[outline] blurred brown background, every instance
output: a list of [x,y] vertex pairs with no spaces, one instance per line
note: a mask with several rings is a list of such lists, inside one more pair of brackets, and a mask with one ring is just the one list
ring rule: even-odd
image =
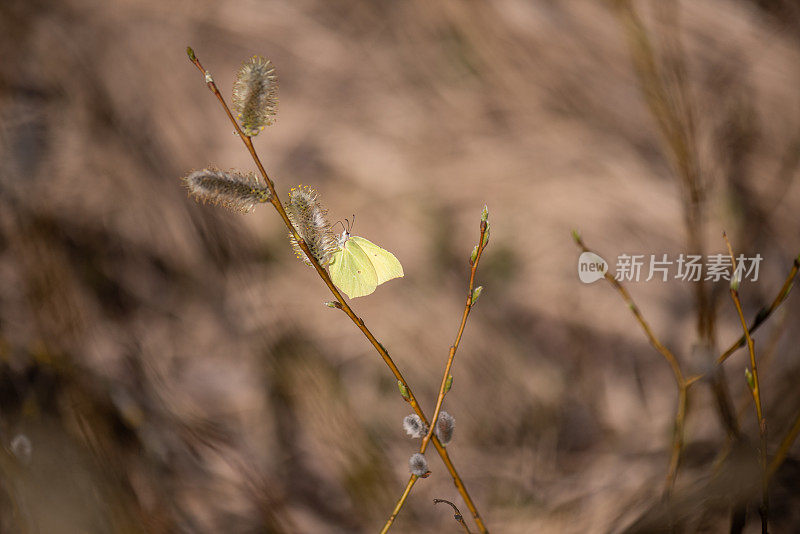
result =
[[[579,283],[571,227],[613,265],[618,254],[679,254],[687,251],[680,185],[633,68],[625,28],[607,1],[396,2],[382,1],[206,2],[4,0],[0,11],[0,532],[112,532],[341,533],[379,531],[407,479],[407,459],[418,445],[403,434],[401,420],[409,411],[383,363],[344,315],[322,305],[330,296],[313,271],[293,258],[282,223],[268,206],[244,216],[189,201],[178,178],[206,165],[252,170],[253,163],[184,51],[190,43],[227,96],[240,61],[256,53],[270,58],[278,69],[280,105],[277,123],[254,140],[282,196],[298,182],[316,187],[334,220],[357,215],[355,232],[396,253],[407,274],[353,305],[394,357],[430,415],[449,346],[458,326],[481,207],[488,204],[493,236],[477,278],[485,290],[469,321],[445,407],[458,421],[450,452],[492,533],[619,532],[657,510],[668,460],[676,393],[670,370],[644,337],[624,304],[608,285]],[[772,301],[799,250],[800,11],[791,0],[664,1],[634,3],[664,65],[681,43],[703,192],[707,253],[723,252],[722,230],[727,230],[738,253],[763,255],[759,283],[742,285],[746,316]],[[772,453],[799,411],[799,300],[794,294],[756,336],[757,348],[770,355],[761,372]],[[690,356],[697,337],[691,283],[650,281],[629,286],[656,333],[695,373],[708,363]],[[726,440],[707,385],[693,387],[677,496],[701,491]],[[454,500],[468,514],[435,452],[427,454],[433,475],[417,484],[393,532],[458,532],[449,509],[431,504],[434,497]],[[681,510],[678,531],[728,532],[730,509],[706,492]],[[797,491],[785,469],[773,488],[773,531],[798,532]],[[745,434],[756,440],[757,427],[742,377],[748,355],[740,350],[724,366]],[[720,350],[741,334],[724,281],[713,291]],[[750,505],[748,529],[757,529],[758,515]]]

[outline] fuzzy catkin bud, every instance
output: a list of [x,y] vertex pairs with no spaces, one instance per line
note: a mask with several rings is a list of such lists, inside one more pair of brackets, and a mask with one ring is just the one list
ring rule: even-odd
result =
[[413,438],[422,438],[427,434],[428,428],[417,414],[410,414],[403,419],[403,428],[408,435]]
[[267,126],[272,124],[277,111],[277,79],[274,68],[270,61],[257,55],[243,63],[236,77],[233,89],[233,108],[238,117],[245,134],[252,137],[256,135]]
[[234,211],[245,212],[251,211],[256,204],[268,202],[272,199],[269,189],[257,182],[254,174],[250,173],[246,175],[239,172],[222,171],[211,168],[192,172],[182,179],[190,194],[195,200],[222,206]]
[[454,430],[455,422],[454,418],[446,411],[441,411],[437,420],[435,428],[435,433],[440,442],[444,445],[447,445],[452,439]]
[[[338,242],[330,227],[326,217],[327,211],[322,206],[315,190],[307,186],[300,186],[291,189],[286,207],[286,212],[292,224],[299,235],[306,243],[313,256],[321,266],[329,265],[333,255],[338,249]],[[294,236],[290,233],[289,237],[296,255],[309,265],[311,264]]]
[[420,453],[414,453],[409,460],[409,466],[410,472],[414,475],[421,477],[426,476],[429,472],[427,463],[426,459],[424,455]]

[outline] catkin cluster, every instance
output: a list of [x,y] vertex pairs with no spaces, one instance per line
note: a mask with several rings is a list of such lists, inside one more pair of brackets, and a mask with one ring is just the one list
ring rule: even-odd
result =
[[[314,189],[307,186],[299,186],[291,189],[286,207],[286,212],[292,224],[299,235],[307,245],[312,255],[321,266],[326,266],[331,262],[333,255],[339,248],[337,240],[327,220],[327,211],[322,207],[317,193]],[[312,265],[294,236],[290,232],[289,237],[296,255],[307,264]]]
[[252,210],[256,204],[267,202],[271,200],[271,194],[268,188],[258,182],[253,173],[244,174],[237,171],[223,171],[212,168],[207,168],[202,170],[192,172],[183,178],[184,183],[192,197],[196,200],[225,207],[233,211],[248,212]]
[[258,134],[266,126],[271,125],[274,121],[273,117],[277,114],[277,79],[274,68],[270,61],[259,56],[254,56],[243,64],[236,77],[233,89],[233,106],[245,134],[252,137]]

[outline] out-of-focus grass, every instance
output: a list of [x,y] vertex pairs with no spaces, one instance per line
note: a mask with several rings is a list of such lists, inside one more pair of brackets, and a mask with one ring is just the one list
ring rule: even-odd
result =
[[[492,241],[480,274],[484,291],[464,338],[446,408],[459,422],[450,450],[490,528],[496,532],[608,532],[634,523],[664,526],[655,508],[667,462],[674,393],[671,377],[608,287],[578,283],[569,229],[578,225],[597,248],[615,254],[684,252],[679,189],[634,74],[621,27],[602,2],[505,2],[496,4],[348,2],[285,3],[31,2],[12,0],[0,5],[0,438],[2,442],[0,531],[13,531],[28,520],[44,532],[346,532],[375,531],[400,493],[412,444],[399,426],[408,409],[363,339],[341,317],[323,306],[326,291],[290,252],[283,228],[267,209],[243,218],[191,204],[177,181],[183,172],[210,164],[248,169],[252,166],[183,53],[191,42],[226,92],[239,61],[257,52],[273,59],[281,82],[278,122],[255,141],[282,192],[302,181],[319,189],[334,220],[357,214],[357,232],[391,249],[405,265],[405,276],[355,304],[431,409],[461,306],[475,216],[485,202],[493,213]],[[724,227],[742,252],[764,255],[760,282],[741,289],[747,315],[772,298],[798,248],[798,165],[800,55],[791,3],[681,2],[682,39],[696,116],[698,159],[708,182],[707,243],[712,252]],[[687,423],[687,447],[676,490],[687,529],[725,529],[728,506],[702,485],[709,460],[725,440],[708,393],[697,387]],[[631,288],[663,342],[685,356],[694,340],[692,288],[677,282],[636,284]],[[773,443],[787,431],[798,410],[796,332],[787,326],[762,374]],[[450,516],[432,505],[432,498],[456,499],[444,470],[432,461],[433,476],[419,483],[396,525],[397,532],[457,529]],[[794,457],[774,486],[774,528],[796,529],[790,473]],[[741,335],[732,309],[721,306],[716,330],[720,346]],[[745,355],[737,352],[726,366],[734,400],[743,395]],[[29,464],[11,454],[11,441],[21,433],[32,441]],[[643,6],[644,21],[657,38],[663,34],[658,12]],[[790,326],[800,309],[792,298],[781,311]],[[756,335],[757,348],[768,346],[772,324]],[[745,411],[743,430],[752,437],[757,428]]]

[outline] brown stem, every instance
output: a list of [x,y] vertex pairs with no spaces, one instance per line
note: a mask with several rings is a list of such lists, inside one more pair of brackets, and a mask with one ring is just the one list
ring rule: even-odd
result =
[[463,528],[466,533],[470,534],[470,531],[466,523],[464,522],[463,517],[460,511],[455,504],[447,500],[441,499],[433,499],[434,504],[445,503],[449,505],[453,508],[454,512],[454,518]]
[[685,421],[687,402],[687,393],[688,387],[685,383],[679,386],[678,397],[678,405],[675,422],[674,434],[668,471],[665,478],[664,495],[669,496],[674,486],[680,461],[680,456],[684,443]]
[[[625,287],[608,272],[604,272],[604,279],[611,284],[628,306],[653,347],[662,355],[672,370],[678,389],[678,405],[676,413],[675,428],[668,471],[664,491],[665,495],[669,495],[674,485],[680,460],[685,424],[687,390],[689,385],[685,379],[678,361],[674,354],[659,341]],[[586,246],[577,232],[573,232],[573,237],[578,247],[584,252],[594,252]],[[694,376],[692,382],[697,380]]]
[[[794,259],[792,267],[786,278],[782,287],[769,307],[765,309],[761,308],[756,317],[748,328],[750,335],[763,324],[772,314],[786,299],[793,285],[794,280],[800,268],[800,255]],[[739,348],[746,344],[746,337],[743,335],[735,342],[723,353],[717,358],[717,363],[722,363]]]
[[[475,259],[472,263],[471,272],[468,287],[467,299],[459,328],[454,342],[450,349],[448,358],[437,399],[434,413],[431,420],[433,423],[429,425],[429,430],[423,438],[420,446],[419,453],[424,454],[429,443],[434,436],[435,426],[438,419],[446,392],[446,386],[454,360],[455,355],[460,343],[473,302],[474,281],[479,261],[483,251],[488,243],[484,240],[488,226],[486,222],[482,220],[480,226],[480,234]],[[412,475],[412,479],[397,503],[395,511],[398,512],[410,494],[410,489],[413,485],[416,477]],[[397,514],[393,513],[387,522],[383,532],[387,531]]]
[[419,452],[424,454],[430,440],[434,434],[436,426],[446,392],[446,386],[454,360],[455,355],[460,343],[473,303],[474,282],[477,269],[482,253],[486,246],[485,237],[487,229],[487,225],[486,221],[481,221],[479,240],[477,247],[477,253],[475,259],[472,263],[465,306],[459,328],[454,343],[450,348],[447,363],[443,375],[431,424],[427,433],[423,438],[421,443]]
[[[425,424],[429,424],[409,385],[386,350],[366,326],[363,320],[355,314],[333,283],[328,273],[319,263],[313,255],[305,242],[299,235],[289,219],[272,182],[262,164],[252,143],[252,139],[243,132],[231,112],[209,72],[205,70],[193,51],[189,50],[189,59],[204,75],[208,87],[217,98],[222,106],[240,138],[247,148],[264,179],[271,193],[271,202],[286,226],[299,245],[342,309],[373,346],[394,375],[396,379],[404,385],[408,393],[408,400],[415,412]],[[467,490],[445,450],[438,439],[434,435],[433,442],[461,495],[479,527],[481,533],[489,533],[486,528]]]
[[401,509],[416,481],[419,477],[412,474],[409,479],[409,480],[401,497],[398,501],[390,516],[382,529],[380,534],[386,534],[389,530],[401,510]]
[[798,414],[791,429],[783,439],[779,448],[768,468],[767,473],[767,478],[770,480],[785,459],[789,450],[800,432],[800,414]]
[[723,233],[734,271],[733,278],[730,288],[730,293],[738,314],[744,333],[750,357],[752,380],[752,385],[748,384],[750,386],[756,409],[756,413],[759,425],[759,432],[761,444],[760,459],[762,470],[762,501],[760,510],[762,527],[762,534],[768,534],[768,486],[767,463],[767,429],[762,407],[759,381],[753,341],[744,316],[738,292],[739,282],[742,282],[738,278],[739,274],[731,245],[725,233]]

